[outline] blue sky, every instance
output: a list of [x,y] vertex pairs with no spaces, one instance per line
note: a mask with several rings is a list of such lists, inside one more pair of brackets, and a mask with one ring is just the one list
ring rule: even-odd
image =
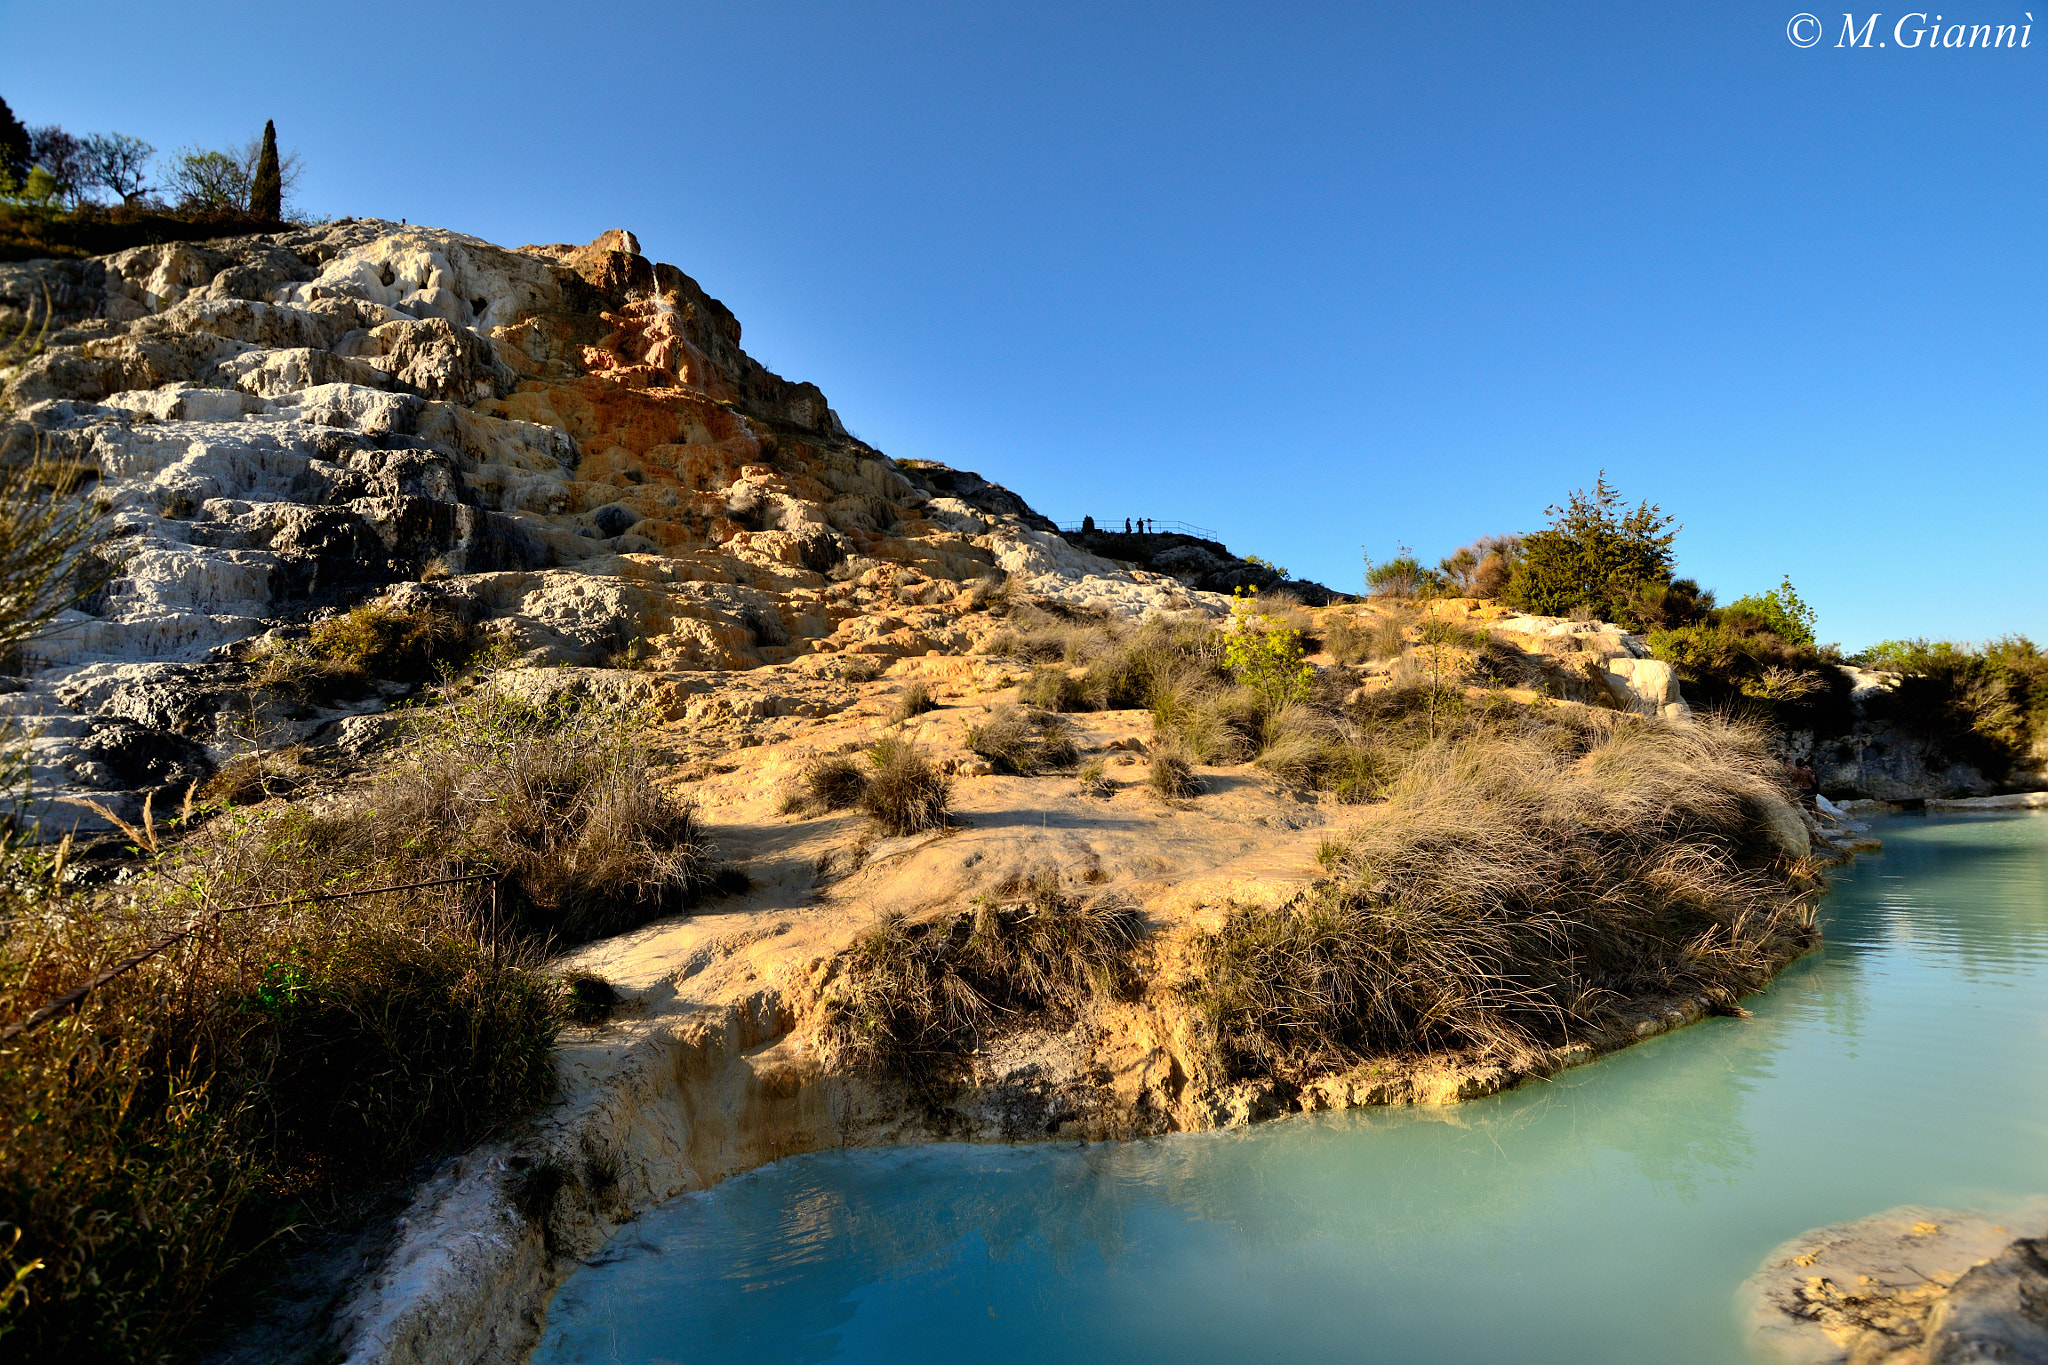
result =
[[[981,470],[1056,518],[1147,516],[1201,523],[1307,577],[1356,590],[1361,549],[1440,555],[1481,534],[1540,526],[1544,507],[1598,472],[1680,516],[1679,567],[1731,598],[1792,575],[1833,640],[2024,631],[2046,640],[2043,290],[2048,15],[2028,50],[1897,50],[1882,11],[1872,49],[1838,49],[1839,10],[1811,49],[1787,41],[1794,4],[1242,6],[406,5],[5,4],[0,50],[83,53],[90,61],[11,62],[1,92],[25,122],[136,133],[164,148],[247,138],[268,116],[305,159],[304,210],[431,222],[501,242],[582,241],[620,225],[736,310],[750,351],[782,375],[818,382],[853,431],[888,452]],[[2024,24],[2023,10],[1964,0],[1951,21]]]

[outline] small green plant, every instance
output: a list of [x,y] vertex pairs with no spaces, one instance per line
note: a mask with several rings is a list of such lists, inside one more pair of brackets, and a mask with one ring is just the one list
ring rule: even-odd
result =
[[1314,668],[1304,662],[1300,635],[1256,611],[1256,596],[1241,588],[1234,593],[1231,617],[1225,629],[1223,664],[1239,684],[1257,692],[1274,711],[1289,702],[1306,700],[1314,680]]
[[1257,555],[1245,555],[1244,562],[1256,568],[1268,570],[1282,580],[1287,580],[1291,578],[1290,572],[1284,567]]

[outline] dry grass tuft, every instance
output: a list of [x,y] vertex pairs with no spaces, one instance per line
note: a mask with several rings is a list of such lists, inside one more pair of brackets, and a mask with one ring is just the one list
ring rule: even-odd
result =
[[473,652],[474,635],[460,619],[446,612],[425,608],[403,611],[382,602],[371,602],[314,625],[305,639],[272,645],[258,657],[253,686],[289,695],[306,704],[322,704],[342,698],[363,695],[378,681],[420,682],[430,680],[443,665],[466,657]]
[[1055,713],[1088,710],[1087,701],[1081,681],[1071,676],[1063,665],[1040,665],[1019,686],[1019,701],[1024,705]]
[[[806,766],[799,780],[798,802],[811,804],[826,811],[853,808],[860,804],[868,785],[868,774],[854,759],[841,755],[817,759]],[[785,807],[784,814],[794,812]]]
[[1108,777],[1106,761],[1097,758],[1083,765],[1078,774],[1078,779],[1083,795],[1095,798],[1107,798],[1113,796],[1117,789],[1116,784]]
[[304,745],[293,745],[283,749],[248,754],[226,763],[200,789],[196,796],[203,804],[219,807],[251,804],[275,797],[290,796],[319,778],[319,771],[305,762],[306,750]]
[[885,916],[839,959],[827,996],[821,1050],[831,1067],[877,1074],[900,1074],[927,1090],[948,1079],[959,1058],[1006,1019],[1028,1014],[1069,1019],[1097,1000],[1121,998],[1134,986],[1131,957],[1143,919],[1132,902],[1113,895],[1076,898],[1048,879],[1020,887],[1008,898],[979,900],[970,911],[912,924],[900,915]]
[[1353,665],[1398,657],[1407,646],[1407,632],[1414,622],[1415,613],[1407,608],[1388,612],[1371,612],[1359,618],[1346,615],[1334,616],[1325,631],[1325,648],[1337,662]]
[[903,836],[945,826],[951,787],[950,779],[936,767],[923,747],[897,740],[885,740],[872,747],[870,758],[873,770],[860,797],[860,806],[887,834]]
[[1167,800],[1189,799],[1198,795],[1205,789],[1203,782],[1195,773],[1192,760],[1186,747],[1167,735],[1155,741],[1150,757],[1148,784],[1156,795]]
[[898,696],[888,718],[891,724],[898,724],[925,713],[939,709],[939,703],[932,695],[927,685],[921,681],[912,681]]
[[1341,803],[1360,803],[1380,798],[1401,769],[1401,756],[1382,740],[1369,736],[1356,725],[1313,706],[1299,703],[1283,707],[1266,718],[1258,764],[1285,782],[1333,793]]
[[999,705],[978,725],[968,727],[966,735],[967,746],[1000,773],[1027,776],[1072,765],[1077,755],[1071,724],[1055,713]]
[[1542,730],[1474,734],[1426,747],[1394,784],[1386,816],[1360,826],[1334,861],[1338,884],[1290,908],[1239,912],[1195,945],[1204,965],[1192,993],[1228,1069],[1300,1075],[1373,1054],[1460,1047],[1502,1056],[1598,1031],[1621,1001],[1647,996],[1696,995],[1727,1008],[1816,941],[1804,868],[1783,866],[1768,837],[1765,810],[1784,796],[1761,732],[1710,720],[1687,726],[1619,717]]

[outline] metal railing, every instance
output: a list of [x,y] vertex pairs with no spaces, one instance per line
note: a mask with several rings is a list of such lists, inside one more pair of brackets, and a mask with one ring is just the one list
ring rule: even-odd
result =
[[[1210,529],[1178,521],[1154,520],[1147,518],[1145,534],[1176,534],[1221,543],[1218,533]],[[1097,533],[1124,535],[1123,518],[1097,521],[1094,528]],[[1077,534],[1083,532],[1083,522],[1077,521],[1056,523],[1061,534]],[[1132,534],[1137,534],[1134,525]]]

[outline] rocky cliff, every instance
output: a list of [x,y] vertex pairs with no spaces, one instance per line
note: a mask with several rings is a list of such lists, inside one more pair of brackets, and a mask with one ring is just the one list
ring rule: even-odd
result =
[[10,335],[55,309],[46,349],[0,375],[0,448],[8,459],[57,461],[110,508],[108,548],[121,571],[11,667],[6,713],[35,726],[38,790],[84,793],[131,817],[150,791],[181,789],[231,753],[320,735],[347,713],[382,708],[398,689],[328,708],[289,707],[249,686],[254,658],[322,614],[378,594],[456,612],[529,664],[597,664],[630,648],[638,662],[671,669],[745,669],[833,651],[898,657],[963,647],[959,618],[982,580],[1009,575],[1038,595],[1135,614],[1221,610],[1218,598],[1070,547],[1014,495],[973,475],[937,467],[903,469],[847,433],[815,385],[784,381],[741,350],[739,321],[686,274],[643,257],[632,234],[613,230],[589,245],[500,248],[451,232],[348,219],[279,235],[137,248],[99,259],[0,266],[0,326]]

